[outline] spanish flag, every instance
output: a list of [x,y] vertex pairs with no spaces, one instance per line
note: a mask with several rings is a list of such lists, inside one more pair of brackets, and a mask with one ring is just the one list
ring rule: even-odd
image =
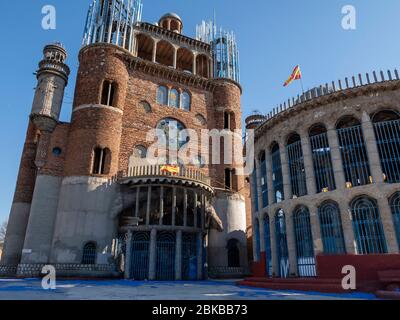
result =
[[180,173],[180,170],[178,166],[169,165],[166,165],[162,166],[160,170],[162,171],[160,172],[167,172],[172,174],[177,175]]
[[302,77],[301,70],[299,65],[297,65],[293,71],[291,75],[288,80],[284,83],[284,87],[286,87],[294,81],[296,80],[300,80]]

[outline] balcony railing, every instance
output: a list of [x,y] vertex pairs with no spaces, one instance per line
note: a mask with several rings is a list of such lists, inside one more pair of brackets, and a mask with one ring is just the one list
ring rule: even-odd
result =
[[191,167],[178,166],[177,168],[170,167],[170,169],[175,169],[175,172],[168,171],[168,166],[162,165],[145,165],[143,166],[137,166],[129,167],[127,174],[124,178],[130,178],[153,177],[169,177],[179,179],[183,179],[197,181],[210,186],[210,178],[197,168]]

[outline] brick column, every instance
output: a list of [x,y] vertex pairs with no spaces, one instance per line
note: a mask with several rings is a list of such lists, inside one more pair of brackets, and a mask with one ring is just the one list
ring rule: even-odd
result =
[[293,213],[285,211],[286,221],[286,227],[287,239],[289,258],[290,269],[289,270],[289,276],[292,276],[293,274],[298,275],[297,261],[296,246],[296,242],[294,232],[294,226],[292,214]]
[[323,253],[323,245],[321,233],[320,222],[318,215],[318,211],[317,207],[313,204],[309,204],[310,215],[310,219],[312,235],[313,239],[314,249],[314,254],[315,256],[319,255]]
[[157,230],[152,228],[151,233],[150,239],[149,256],[149,280],[155,280],[156,278],[156,271],[157,245]]
[[356,245],[353,227],[352,222],[351,211],[346,201],[342,201],[338,203],[340,209],[342,224],[343,232],[346,250],[347,254],[356,254]]
[[132,244],[132,232],[130,229],[128,232],[126,248],[125,259],[125,264],[124,277],[125,279],[129,279],[131,275],[131,266]]
[[367,150],[369,163],[373,179],[373,183],[383,183],[383,172],[381,166],[380,160],[377,143],[372,122],[368,114],[364,110],[362,117],[362,125],[363,133]]
[[327,129],[327,133],[328,141],[330,147],[331,153],[332,163],[336,187],[339,190],[344,190],[345,188],[345,182],[346,184],[345,178],[339,146],[339,142],[336,129],[333,127]]
[[391,209],[389,205],[388,199],[384,198],[378,198],[378,206],[380,214],[386,240],[388,253],[391,254],[399,254],[399,246],[397,241],[396,230],[395,232],[394,222]]
[[310,141],[307,132],[302,132],[300,133],[301,137],[301,143],[303,154],[306,178],[306,182],[308,195],[313,195],[317,193],[316,186],[314,168],[312,154],[312,150]]
[[280,144],[280,153],[282,169],[283,180],[284,190],[284,194],[285,200],[290,200],[292,197],[289,168],[287,155],[285,146],[282,144]]
[[182,280],[182,231],[180,230],[179,229],[176,233],[176,241],[175,260],[175,280],[178,281]]

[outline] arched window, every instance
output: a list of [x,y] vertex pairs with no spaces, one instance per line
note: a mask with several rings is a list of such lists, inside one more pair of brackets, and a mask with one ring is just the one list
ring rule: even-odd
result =
[[163,65],[170,67],[173,67],[174,61],[174,52],[175,50],[173,46],[168,42],[164,40],[162,40],[157,43],[156,58],[156,62]]
[[193,53],[189,50],[185,48],[179,48],[177,52],[177,69],[188,73],[192,73],[193,71]]
[[227,190],[231,190],[233,187],[233,170],[229,168],[226,168],[225,171],[225,187]]
[[323,242],[324,254],[329,255],[347,254],[346,253],[344,238],[341,219],[340,210],[337,204],[331,201],[327,201],[322,204],[318,209],[318,213],[320,224],[322,240]]
[[94,150],[94,154],[92,170],[92,174],[102,175],[109,174],[110,170],[111,160],[111,153],[109,149],[107,148],[95,148]]
[[345,175],[347,187],[354,187],[372,183],[372,179],[369,166],[368,156],[362,130],[361,123],[356,119],[350,116],[346,116],[339,121],[337,125],[337,130],[342,159]]
[[267,207],[269,203],[268,202],[268,186],[267,179],[268,181],[267,173],[266,152],[262,151],[259,156],[260,168],[261,181],[262,201],[263,208]]
[[390,206],[392,211],[394,224],[395,229],[399,247],[400,249],[400,192],[398,192],[393,196],[391,197],[390,202]]
[[166,87],[162,86],[160,86],[157,91],[157,103],[161,105],[168,105],[168,89]]
[[400,115],[393,111],[388,110],[379,112],[372,117],[373,124],[378,147],[382,170],[384,174],[384,181],[388,183],[400,183]]
[[264,219],[264,240],[265,244],[266,264],[266,269],[267,267],[266,274],[270,277],[272,277],[272,262],[271,243],[270,223],[270,220],[268,214]]
[[136,37],[136,55],[137,57],[148,61],[152,61],[153,57],[154,40],[150,37],[146,35],[142,34],[138,34]]
[[331,155],[331,150],[329,145],[327,131],[324,125],[319,124],[312,126],[309,133],[312,151],[313,161],[315,176],[316,181],[317,193],[325,192],[335,190],[336,188]]
[[180,104],[180,95],[177,89],[171,89],[169,95],[169,106],[171,107],[178,108],[179,110]]
[[101,103],[102,105],[111,106],[115,106],[115,100],[116,88],[116,84],[108,80],[105,80],[103,83],[102,94],[101,99]]
[[181,96],[181,106],[183,110],[190,111],[191,109],[191,97],[189,93],[187,92],[183,92]]
[[224,129],[229,130],[231,129],[231,113],[227,111],[225,111],[224,114]]
[[387,246],[379,211],[375,200],[365,196],[354,199],[351,204],[352,220],[356,243],[357,254],[380,254],[387,253]]
[[260,211],[259,210],[258,197],[258,192],[257,175],[256,162],[254,162],[254,169],[252,173],[251,179],[252,181],[252,186],[251,191],[254,205],[255,211],[256,212]]
[[284,211],[280,209],[277,212],[275,216],[275,229],[276,243],[277,257],[279,265],[279,272],[278,276],[282,278],[287,278],[289,275],[289,257],[287,240],[286,225],[286,219]]
[[307,207],[301,206],[295,210],[293,214],[294,230],[296,242],[296,250],[297,256],[298,272],[300,277],[312,277],[316,276],[316,272],[314,252],[313,240],[311,228],[310,213]]
[[209,71],[210,67],[208,58],[204,55],[198,55],[196,59],[196,74],[202,77],[207,78],[209,77]]
[[255,251],[255,255],[254,260],[256,261],[260,261],[260,235],[259,224],[259,220],[257,219],[255,219],[254,224],[254,237]]
[[278,143],[274,143],[271,148],[272,169],[273,179],[273,185],[274,191],[275,203],[278,203],[283,201],[285,197],[284,198],[283,178],[281,161],[279,144]]
[[304,158],[302,148],[300,135],[296,134],[292,134],[289,138],[287,144],[287,150],[290,173],[292,192],[294,198],[303,196],[307,195],[306,178],[304,162]]
[[173,281],[175,278],[175,262],[176,238],[175,233],[162,231],[157,234],[157,240],[156,263],[156,279],[162,281]]
[[82,264],[85,265],[92,265],[96,264],[96,244],[92,242],[91,242],[84,244],[82,259]]
[[240,258],[239,241],[236,239],[230,239],[227,244],[228,258],[228,267],[235,268],[236,268],[240,267]]

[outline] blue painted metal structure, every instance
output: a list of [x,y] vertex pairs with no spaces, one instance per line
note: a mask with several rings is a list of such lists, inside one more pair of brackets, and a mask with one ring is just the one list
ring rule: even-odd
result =
[[314,251],[313,240],[311,228],[310,213],[307,207],[301,206],[294,211],[293,215],[294,229],[296,244],[297,263],[298,269],[298,275],[301,277],[312,277],[316,276],[316,269]]
[[292,191],[293,196],[299,197],[307,195],[306,177],[305,170],[304,159],[300,137],[299,135],[295,134],[293,137],[293,141],[289,142],[287,146],[288,162],[290,174]]
[[188,280],[192,281],[197,280],[197,242],[196,235],[191,233],[184,233],[182,239],[182,280]]
[[277,203],[282,202],[285,198],[283,184],[283,179],[282,168],[279,145],[276,143],[272,148],[271,153],[272,165],[273,183],[274,195],[274,199],[275,203]]
[[271,243],[271,239],[270,224],[270,220],[268,216],[266,216],[264,220],[264,240],[265,244],[266,264],[266,272],[267,276],[272,277],[272,262]]
[[157,236],[157,252],[156,261],[156,279],[163,281],[171,281],[175,280],[175,248],[176,250],[175,241],[176,241],[175,234],[170,232],[160,232]]
[[398,192],[393,196],[391,197],[390,201],[390,205],[392,212],[395,229],[398,243],[400,249],[400,192]]
[[323,243],[324,255],[335,255],[346,254],[345,244],[341,219],[339,206],[335,202],[327,201],[322,204],[318,209],[318,215],[320,223],[322,241]]
[[130,268],[131,273],[130,278],[136,280],[143,280],[148,279],[149,265],[149,254],[150,240],[150,236],[149,232],[135,232],[132,236],[132,243],[131,266],[131,270]]
[[382,254],[387,253],[387,245],[382,224],[378,207],[375,200],[364,196],[355,199],[351,204],[352,220],[353,227],[356,243],[357,254]]
[[132,52],[133,52],[135,39],[134,38],[133,29],[137,22],[141,21],[143,5],[141,0],[93,0],[88,12],[83,39],[83,46],[98,43],[103,43],[114,44]]
[[286,219],[285,214],[282,210],[278,210],[275,217],[275,229],[276,243],[277,257],[279,266],[278,273],[278,277],[285,278],[289,277],[289,272],[290,268],[289,263],[289,257],[287,240],[286,223]]
[[374,123],[375,132],[381,163],[382,169],[385,176],[385,182],[392,183],[400,183],[400,120],[392,120],[394,121],[389,121]]

